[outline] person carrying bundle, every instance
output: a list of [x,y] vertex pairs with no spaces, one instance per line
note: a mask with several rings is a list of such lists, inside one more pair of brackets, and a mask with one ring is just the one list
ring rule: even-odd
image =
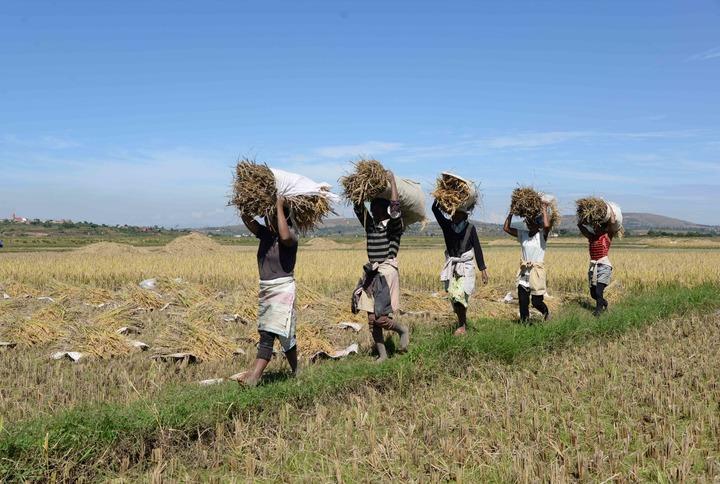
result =
[[400,337],[399,352],[405,352],[409,344],[409,329],[395,320],[399,306],[400,290],[397,257],[404,228],[401,213],[398,191],[393,173],[387,170],[391,191],[390,200],[375,197],[370,200],[370,213],[360,201],[353,204],[355,213],[365,229],[368,261],[363,268],[364,274],[353,293],[352,302],[352,313],[367,312],[369,326],[377,354],[377,362],[383,362],[388,358],[384,340],[383,330],[395,331]]
[[[615,211],[611,208],[610,204],[601,199],[589,197],[576,201],[577,209],[578,227],[581,233],[589,241],[590,265],[588,271],[588,278],[591,298],[597,303],[593,312],[594,316],[599,316],[608,309],[608,302],[604,296],[605,289],[610,284],[613,268],[608,255],[613,239],[618,231],[612,229],[618,227]],[[590,224],[594,230],[590,231],[585,224]]]
[[520,322],[525,323],[529,322],[530,313],[529,308],[531,301],[533,307],[542,313],[545,321],[550,320],[550,311],[544,301],[544,296],[547,290],[546,273],[544,265],[544,258],[548,236],[552,227],[548,213],[549,203],[542,199],[540,214],[533,217],[526,217],[525,222],[528,229],[518,229],[511,227],[512,219],[514,210],[512,208],[506,219],[503,228],[506,233],[516,238],[521,245],[522,260],[517,277],[517,287],[519,304]]
[[296,288],[294,272],[298,247],[298,238],[289,219],[284,197],[278,194],[276,204],[276,214],[265,218],[265,225],[262,225],[249,215],[242,213],[241,217],[245,225],[259,240],[257,258],[260,281],[258,321],[259,344],[256,359],[251,369],[238,376],[238,382],[250,386],[256,386],[273,355],[274,340],[279,340],[286,358],[294,375],[298,374],[298,360],[296,338],[296,315],[295,310]]

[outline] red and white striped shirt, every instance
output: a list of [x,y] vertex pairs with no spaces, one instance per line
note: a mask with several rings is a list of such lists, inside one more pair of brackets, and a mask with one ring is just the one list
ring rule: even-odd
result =
[[589,240],[589,249],[591,261],[592,260],[596,261],[608,256],[611,244],[611,239],[607,233],[602,233],[598,235],[593,235]]

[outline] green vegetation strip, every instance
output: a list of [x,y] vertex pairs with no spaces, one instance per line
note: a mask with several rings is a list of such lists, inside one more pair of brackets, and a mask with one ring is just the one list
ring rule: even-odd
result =
[[362,356],[308,368],[299,379],[270,382],[253,389],[242,389],[231,383],[210,387],[187,385],[169,388],[159,397],[152,400],[139,400],[127,406],[112,403],[91,405],[62,411],[54,415],[15,423],[4,429],[0,420],[0,480],[39,479],[50,474],[59,465],[75,464],[75,471],[84,474],[101,456],[105,459],[128,457],[133,461],[150,451],[155,443],[164,439],[197,438],[240,414],[275,409],[287,403],[302,405],[315,401],[336,398],[367,385],[378,387],[406,384],[432,378],[442,372],[450,372],[459,360],[495,359],[510,363],[518,359],[557,349],[593,338],[612,335],[662,319],[692,312],[707,312],[720,308],[720,286],[704,285],[691,288],[667,285],[627,299],[597,320],[578,307],[566,309],[556,320],[542,325],[520,326],[509,321],[483,320],[475,322],[467,337],[457,338],[439,330],[416,333],[409,353],[379,365]]

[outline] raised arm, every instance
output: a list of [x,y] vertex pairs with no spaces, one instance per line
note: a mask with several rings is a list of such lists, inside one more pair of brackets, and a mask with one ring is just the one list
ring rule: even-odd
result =
[[543,229],[543,234],[545,239],[547,240],[551,227],[549,219],[548,210],[549,206],[547,202],[543,202],[542,207]]
[[395,178],[393,172],[387,169],[387,173],[389,177],[391,188],[391,197],[390,201],[389,214],[391,219],[399,219],[401,216],[401,211],[398,191]]
[[364,226],[362,227],[367,227],[368,223],[371,219],[370,215],[363,203],[353,204],[353,209],[356,216],[360,222]]
[[432,205],[432,211],[435,217],[437,222],[441,228],[445,228],[451,223],[443,213],[439,207],[437,200],[435,200]]
[[577,226],[583,236],[589,239],[591,238],[593,234],[585,227],[585,225],[580,222],[578,222]]
[[280,242],[285,246],[292,246],[297,242],[297,238],[293,232],[289,228],[284,211],[284,204],[285,200],[283,196],[278,196],[276,202],[278,235]]
[[260,229],[260,225],[254,218],[249,215],[242,213],[241,216],[243,222],[246,227],[253,235],[257,236]]
[[511,227],[511,225],[513,214],[509,213],[504,223],[503,230],[508,234],[516,238],[518,237],[518,232],[516,228]]

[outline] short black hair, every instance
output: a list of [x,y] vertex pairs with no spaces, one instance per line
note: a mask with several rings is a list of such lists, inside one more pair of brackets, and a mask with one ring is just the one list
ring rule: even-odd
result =
[[376,207],[381,210],[387,211],[390,206],[390,201],[386,199],[382,198],[375,198],[371,200],[370,204],[371,212],[375,209],[372,207]]

